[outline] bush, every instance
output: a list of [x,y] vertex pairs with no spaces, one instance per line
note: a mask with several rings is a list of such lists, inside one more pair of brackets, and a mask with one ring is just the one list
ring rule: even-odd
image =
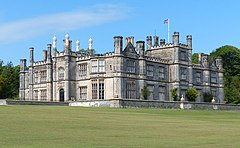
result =
[[206,92],[202,94],[204,95],[203,96],[204,102],[211,102],[213,98],[213,97],[212,93],[208,92]]
[[196,89],[194,88],[190,88],[186,91],[186,95],[185,93],[187,99],[189,100],[187,101],[195,101],[196,99],[199,95]]
[[177,88],[175,88],[171,90],[171,96],[172,94],[173,101],[178,101]]
[[146,100],[147,100],[150,94],[150,93],[149,89],[145,86],[144,87],[141,91],[142,95],[145,101]]

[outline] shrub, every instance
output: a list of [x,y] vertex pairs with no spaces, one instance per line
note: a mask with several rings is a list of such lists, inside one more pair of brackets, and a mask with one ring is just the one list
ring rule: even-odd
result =
[[211,102],[213,98],[213,97],[212,93],[208,92],[204,92],[203,95],[204,102]]
[[178,99],[177,88],[175,88],[171,90],[171,96],[172,94],[173,101],[178,101]]
[[147,100],[150,94],[150,93],[149,89],[145,86],[144,87],[141,91],[142,95],[145,101],[146,100]]
[[196,89],[192,87],[193,88],[189,88],[186,92],[186,94],[185,94],[187,99],[189,100],[187,101],[195,101],[196,99],[199,95]]

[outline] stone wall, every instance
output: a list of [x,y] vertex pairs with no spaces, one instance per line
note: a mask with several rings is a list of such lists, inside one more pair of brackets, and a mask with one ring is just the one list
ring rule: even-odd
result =
[[186,102],[163,101],[145,100],[141,100],[121,99],[111,99],[107,100],[88,100],[72,102],[60,102],[30,101],[22,101],[10,100],[6,100],[6,103],[5,102],[1,104],[0,105],[6,104],[8,105],[48,105],[69,106],[73,106],[92,107],[106,107],[127,108],[151,108],[172,109],[181,109],[204,110],[240,110],[240,105],[225,104],[211,103],[202,103],[190,102],[184,101]]

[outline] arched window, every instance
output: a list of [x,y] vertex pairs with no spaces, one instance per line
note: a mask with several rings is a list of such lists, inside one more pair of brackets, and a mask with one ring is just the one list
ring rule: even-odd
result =
[[64,80],[64,68],[60,67],[58,70],[58,79],[60,80]]

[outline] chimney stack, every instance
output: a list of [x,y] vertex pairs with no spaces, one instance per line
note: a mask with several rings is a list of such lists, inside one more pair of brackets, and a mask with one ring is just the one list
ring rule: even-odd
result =
[[165,39],[160,39],[160,46],[166,45],[165,44]]
[[121,54],[122,52],[122,44],[123,40],[122,42],[123,38],[122,36],[114,36],[114,53],[117,54]]
[[187,44],[190,49],[192,49],[192,36],[191,35],[187,35],[186,39],[187,37]]
[[43,61],[46,62],[47,60],[47,50],[43,50]]
[[30,66],[33,66],[34,60],[34,48],[32,47],[28,48],[30,49]]
[[174,32],[173,37],[173,44],[174,46],[178,46],[179,44],[179,32]]
[[147,50],[150,50],[152,46],[152,36],[148,36],[146,37],[147,45]]
[[159,42],[158,44],[159,40],[159,37],[158,36],[154,36],[154,45],[155,47],[159,46]]
[[145,47],[144,43],[146,42],[142,41],[137,41],[136,44],[136,48],[139,52],[140,57],[144,57]]

